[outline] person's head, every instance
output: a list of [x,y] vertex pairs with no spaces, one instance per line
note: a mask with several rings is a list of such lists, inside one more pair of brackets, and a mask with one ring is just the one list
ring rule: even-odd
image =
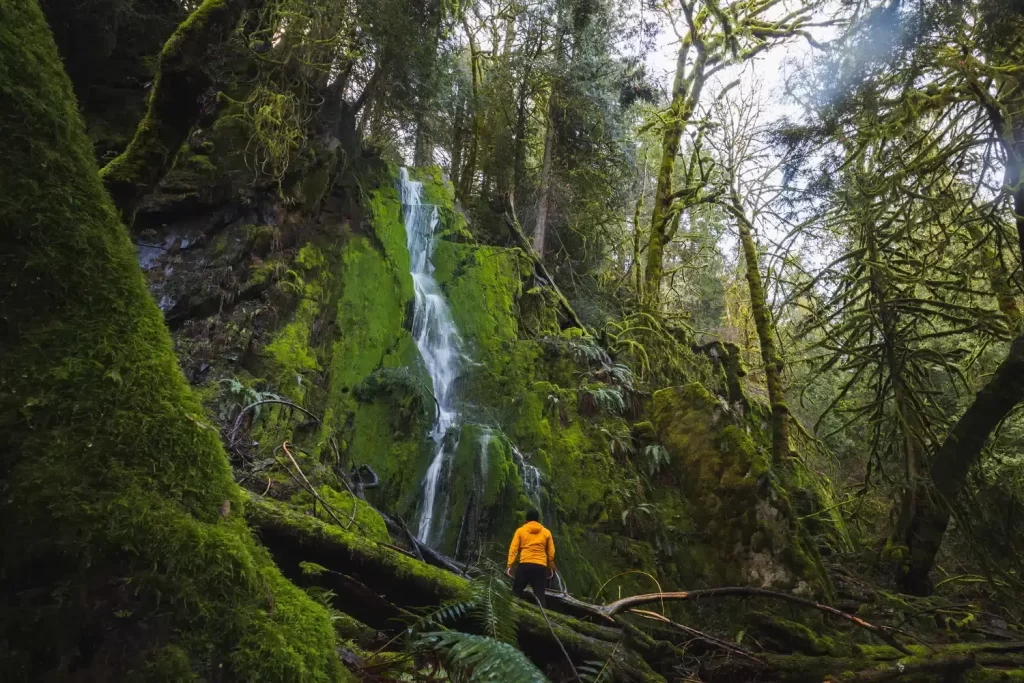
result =
[[540,518],[540,515],[537,509],[530,509],[526,514],[526,522],[539,522]]

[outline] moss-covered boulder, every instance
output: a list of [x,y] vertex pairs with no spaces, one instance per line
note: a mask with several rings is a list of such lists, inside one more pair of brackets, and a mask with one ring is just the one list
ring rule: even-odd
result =
[[[663,508],[676,508],[689,531],[688,540],[676,552],[683,573],[700,582],[712,585],[747,584],[805,591],[827,591],[827,582],[816,550],[806,541],[806,535],[795,518],[777,473],[772,472],[767,454],[749,437],[743,416],[735,414],[726,403],[695,382],[681,387],[660,390],[653,395],[651,415],[657,438],[671,457],[670,476],[671,487],[660,487],[658,493]],[[673,488],[677,486],[681,498],[668,505],[668,500],[676,498]]]

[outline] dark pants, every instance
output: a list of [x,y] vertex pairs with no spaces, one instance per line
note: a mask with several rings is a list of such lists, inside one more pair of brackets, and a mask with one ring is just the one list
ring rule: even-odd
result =
[[541,605],[545,606],[545,593],[548,569],[547,566],[529,563],[520,563],[517,568],[513,582],[513,592],[516,596],[521,597],[524,589],[527,585],[531,586],[534,594]]

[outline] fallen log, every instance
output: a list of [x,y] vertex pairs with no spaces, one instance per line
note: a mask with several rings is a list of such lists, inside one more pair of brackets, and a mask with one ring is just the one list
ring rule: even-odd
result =
[[[253,496],[245,509],[247,518],[286,576],[307,584],[318,579],[300,566],[301,562],[311,562],[331,570],[320,575],[327,577],[325,586],[336,592],[335,607],[346,613],[355,612],[359,620],[382,630],[399,630],[402,625],[394,622],[395,610],[411,611],[438,606],[445,602],[467,598],[469,589],[468,580],[446,570],[431,566],[382,544],[303,514],[278,502]],[[624,637],[622,632],[549,612],[550,628],[537,607],[517,600],[513,607],[520,649],[540,667],[564,661],[562,647],[575,665],[596,661],[609,662],[608,668],[615,680],[627,682],[659,681],[663,680],[639,654],[616,643]],[[368,604],[378,606],[389,602],[395,609],[382,610],[377,620]]]

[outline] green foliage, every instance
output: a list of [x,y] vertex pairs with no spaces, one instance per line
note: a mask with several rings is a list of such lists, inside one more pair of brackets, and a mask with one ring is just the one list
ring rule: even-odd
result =
[[282,399],[279,395],[269,391],[263,390],[247,385],[235,378],[218,380],[222,388],[219,403],[218,418],[222,423],[226,423],[243,409],[251,405],[255,406],[251,411],[253,424],[258,421],[263,411],[262,401],[273,399]]
[[652,444],[644,447],[644,454],[646,461],[647,472],[651,476],[658,474],[661,470],[670,464],[671,457],[667,450],[659,444]]
[[423,634],[416,643],[420,648],[433,650],[445,654],[444,667],[454,681],[492,681],[496,683],[547,683],[548,679],[521,651],[506,643],[492,638],[451,631]]
[[620,415],[625,411],[626,405],[622,391],[619,387],[612,387],[600,385],[586,385],[579,391],[579,409],[581,413],[586,414],[607,413],[605,414]]
[[448,603],[435,612],[420,619],[411,630],[414,633],[422,633],[438,626],[454,625],[467,620],[483,635],[492,640],[512,645],[516,645],[516,620],[512,612],[513,597],[509,581],[496,567],[470,582],[468,595],[463,599]]

